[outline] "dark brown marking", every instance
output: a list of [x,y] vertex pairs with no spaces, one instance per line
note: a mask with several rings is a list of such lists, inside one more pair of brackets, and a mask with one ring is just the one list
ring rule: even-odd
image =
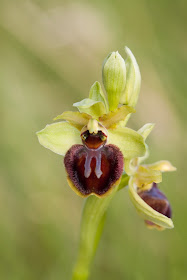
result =
[[81,135],[82,140],[83,144],[87,146],[88,148],[93,149],[98,149],[98,148],[106,143],[107,137],[101,130],[96,134],[92,133],[91,135],[88,130],[84,132]]

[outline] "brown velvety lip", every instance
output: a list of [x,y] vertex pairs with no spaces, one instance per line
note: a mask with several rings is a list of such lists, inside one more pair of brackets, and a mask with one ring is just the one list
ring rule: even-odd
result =
[[65,166],[69,179],[74,187],[75,187],[78,193],[82,196],[87,196],[92,193],[96,194],[97,196],[101,196],[108,192],[115,184],[121,177],[123,170],[123,156],[119,148],[112,144],[110,145],[106,145],[100,148],[98,153],[101,153],[101,171],[102,173],[100,177],[96,175],[95,168],[96,170],[96,159],[94,156],[91,160],[90,165],[91,170],[88,177],[85,176],[85,166],[86,158],[89,153],[89,149],[82,145],[73,145],[68,151],[65,156],[64,161]]

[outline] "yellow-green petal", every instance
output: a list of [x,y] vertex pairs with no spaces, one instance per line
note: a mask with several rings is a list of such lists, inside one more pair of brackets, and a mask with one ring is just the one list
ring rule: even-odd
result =
[[107,101],[105,96],[102,90],[100,83],[97,80],[92,86],[89,93],[89,98],[95,101],[100,101],[104,103],[106,110],[107,113],[109,110]]
[[101,101],[96,101],[89,98],[86,98],[79,102],[73,104],[73,106],[78,108],[78,109],[81,113],[85,113],[92,116],[93,118],[97,119],[104,114],[106,114],[106,109],[104,103]]
[[173,228],[174,226],[172,220],[164,215],[156,211],[152,208],[146,203],[141,198],[137,193],[137,188],[134,182],[133,178],[132,177],[129,181],[129,193],[131,200],[135,207],[138,212],[143,219],[150,221],[162,227],[167,228]]
[[53,119],[56,120],[62,119],[67,121],[74,125],[80,130],[86,125],[87,125],[87,124],[91,118],[91,116],[85,113],[75,112],[70,111],[66,111],[64,112],[60,115],[59,115]]
[[65,155],[67,151],[72,145],[77,144],[81,144],[80,131],[67,122],[57,122],[59,123],[54,123],[46,126],[42,131],[37,132],[38,139],[41,145],[60,155]]
[[108,129],[108,144],[112,144],[116,145],[120,149],[123,154],[124,158],[133,158],[137,157],[142,156],[144,155],[146,150],[144,140],[142,136],[135,131],[126,127],[123,128],[119,127],[120,128],[112,129]]
[[123,106],[122,106],[115,111],[113,112],[109,112],[109,113],[104,115],[99,118],[99,121],[107,128],[109,128],[123,120],[124,120],[129,113],[134,113],[135,111],[135,109],[134,108],[130,106],[125,105]]
[[154,170],[150,169],[147,167],[143,166],[139,166],[138,169],[135,174],[134,177],[136,180],[136,182],[139,188],[143,187],[154,182],[156,183],[160,183],[162,180],[162,173],[158,170]]
[[176,171],[176,167],[173,166],[170,162],[165,160],[160,160],[162,161],[154,162],[156,163],[145,165],[149,168],[154,170],[158,170],[162,172]]

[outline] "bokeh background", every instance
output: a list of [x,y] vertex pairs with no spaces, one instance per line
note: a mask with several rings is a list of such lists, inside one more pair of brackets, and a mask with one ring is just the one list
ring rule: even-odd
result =
[[102,62],[110,51],[119,50],[125,57],[124,48],[125,44],[132,50],[138,61],[142,76],[142,86],[137,110],[129,124],[132,128],[137,129],[147,122],[153,122],[157,124],[148,141],[151,148],[150,162],[162,159],[169,159],[178,169],[177,173],[164,174],[161,186],[172,204],[175,229],[161,232],[147,229],[130,202],[126,189],[117,194],[110,206],[104,231],[94,262],[90,279],[165,280],[187,279],[186,251],[187,245],[186,135],[187,43],[187,20],[186,16],[187,4],[186,0],[159,0],[155,1],[145,0],[117,1],[105,0],[78,1],[48,0],[0,0],[0,114],[1,118],[0,151],[1,164],[0,185],[0,280],[70,280],[72,266],[75,261],[78,246],[79,228],[83,200],[73,193],[66,181],[62,158],[39,145],[35,132],[40,130],[56,116],[66,110],[71,110],[73,103],[87,97],[91,85],[97,80],[102,81],[101,72]]

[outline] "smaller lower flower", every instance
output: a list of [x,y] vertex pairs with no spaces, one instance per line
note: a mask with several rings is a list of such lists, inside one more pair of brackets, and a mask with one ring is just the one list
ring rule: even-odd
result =
[[[147,164],[139,165],[146,157],[136,158],[130,160],[126,160],[125,165],[125,169],[126,173],[130,176],[129,183],[129,194],[132,201],[139,214],[144,218],[146,225],[150,228],[155,228],[159,230],[162,230],[166,228],[173,228],[174,226],[171,218],[172,214],[171,207],[169,202],[166,196],[162,193],[158,187],[158,183],[162,182],[162,172],[170,171],[174,171],[177,169],[168,161],[159,161],[155,163],[151,164]],[[151,131],[154,125],[149,124],[141,128],[138,132],[144,137],[145,141]],[[146,156],[148,156],[148,146]]]
[[162,180],[162,176],[161,172],[169,171],[173,171],[176,169],[167,161],[161,161],[151,165],[140,165],[134,173],[130,178],[129,183],[129,191],[130,197],[139,214],[144,218],[146,225],[150,228],[155,228],[161,230],[167,228],[174,228],[173,223],[171,219],[172,213],[170,204],[168,200],[164,194],[159,190],[158,185]]
[[[172,212],[170,204],[167,198],[159,189],[157,184],[156,183],[152,183],[152,185],[150,189],[142,191],[138,191],[138,194],[144,202],[148,204],[151,208],[169,218],[173,217],[172,216]],[[146,225],[150,228],[158,228],[156,229],[161,230],[164,229],[160,226],[148,220],[145,220]]]

